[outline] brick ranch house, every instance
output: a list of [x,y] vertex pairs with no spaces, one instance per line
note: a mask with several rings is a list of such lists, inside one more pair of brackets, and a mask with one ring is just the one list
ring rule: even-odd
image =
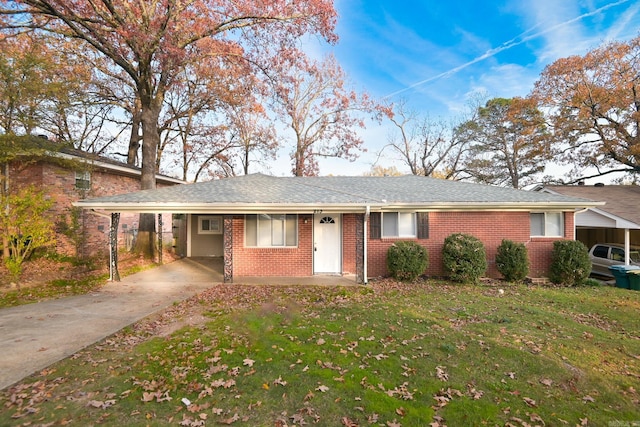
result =
[[224,281],[231,282],[244,276],[275,276],[306,277],[316,275],[354,275],[358,283],[366,283],[368,278],[387,275],[386,250],[397,240],[413,240],[426,247],[430,257],[427,275],[442,276],[441,251],[444,239],[450,234],[460,232],[472,234],[482,240],[486,249],[489,267],[487,276],[499,277],[495,264],[495,253],[503,238],[525,243],[528,249],[532,277],[547,276],[553,242],[559,239],[574,239],[574,216],[576,211],[598,205],[598,202],[554,194],[518,190],[416,176],[384,177],[279,177],[255,174],[205,182],[82,200],[75,206],[115,213],[139,212],[160,213],[181,213],[186,217],[187,257],[223,257]]
[[[141,169],[107,158],[62,146],[58,152],[52,152],[35,160],[27,159],[12,161],[9,166],[9,174],[10,192],[33,184],[36,190],[44,190],[46,197],[54,201],[48,213],[55,224],[56,231],[55,246],[56,253],[83,258],[91,257],[104,258],[108,257],[108,243],[110,217],[90,210],[78,210],[78,230],[72,234],[69,230],[73,225],[73,202],[89,197],[99,197],[127,193],[139,189],[140,183]],[[118,232],[118,239],[121,245],[127,245],[137,229],[138,215],[133,213],[122,215]],[[184,183],[184,181],[165,176],[157,175],[157,186],[160,188]],[[171,233],[171,216],[166,214],[164,221],[167,232]]]

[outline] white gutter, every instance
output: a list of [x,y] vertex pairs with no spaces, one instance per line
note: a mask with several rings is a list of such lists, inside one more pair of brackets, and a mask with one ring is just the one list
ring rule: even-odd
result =
[[367,236],[368,224],[370,213],[370,207],[368,204],[365,208],[364,224],[363,231],[364,236],[363,237],[364,241],[363,256],[364,260],[363,261],[363,283],[366,285],[368,282],[368,265],[367,260],[368,256],[367,249],[367,243],[368,239]]

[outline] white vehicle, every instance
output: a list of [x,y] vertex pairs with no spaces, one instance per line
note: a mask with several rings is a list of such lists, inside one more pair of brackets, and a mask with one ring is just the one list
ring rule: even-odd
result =
[[[625,265],[625,253],[624,244],[606,243],[604,244],[597,244],[592,247],[589,252],[589,256],[592,263],[592,274],[603,276],[614,277],[609,268],[611,265]],[[635,246],[631,246],[629,254],[630,261],[630,265],[635,265],[640,267],[640,247]]]

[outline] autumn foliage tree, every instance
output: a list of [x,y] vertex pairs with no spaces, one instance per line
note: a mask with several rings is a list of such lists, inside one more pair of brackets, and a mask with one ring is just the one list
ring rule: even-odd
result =
[[464,123],[458,129],[458,135],[468,142],[468,148],[464,162],[464,172],[474,180],[482,183],[520,188],[535,181],[536,177],[544,171],[545,165],[551,156],[550,140],[546,136],[545,118],[533,99],[515,97],[510,99],[496,98],[487,101],[485,105],[478,108],[475,118]]
[[560,59],[545,68],[535,86],[533,95],[541,107],[547,111],[552,132],[548,137],[562,148],[559,152],[558,161],[575,166],[574,175],[580,177],[584,168],[594,168],[597,176],[615,172],[640,173],[640,36],[627,42],[611,42],[594,49],[583,56],[573,56]]
[[[133,2],[128,0],[20,0],[10,1],[2,0],[0,4],[0,14],[14,18],[4,20],[6,29],[42,29],[64,37],[85,41],[86,49],[91,49],[111,61],[113,66],[124,73],[137,99],[142,136],[142,189],[155,189],[156,162],[157,150],[160,140],[158,124],[165,97],[186,65],[208,60],[225,61],[230,58],[242,57],[254,64],[265,64],[263,52],[274,52],[282,56],[299,55],[295,45],[300,36],[311,33],[319,35],[331,42],[337,40],[334,31],[336,13],[331,0],[271,1],[194,0],[187,2],[167,0]],[[143,214],[140,219],[137,243],[139,250],[151,255],[155,249],[155,220],[152,214]],[[263,49],[267,44],[272,49]]]

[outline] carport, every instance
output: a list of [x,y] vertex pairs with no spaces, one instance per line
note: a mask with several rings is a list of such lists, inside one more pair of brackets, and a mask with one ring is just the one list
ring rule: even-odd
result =
[[631,245],[640,246],[640,187],[635,185],[612,185],[596,184],[592,186],[582,185],[570,185],[562,186],[558,185],[539,187],[534,190],[605,202],[604,206],[590,208],[577,212],[575,217],[576,239],[582,242],[589,248],[597,243],[614,243],[625,244],[625,264],[630,265],[629,250]]

